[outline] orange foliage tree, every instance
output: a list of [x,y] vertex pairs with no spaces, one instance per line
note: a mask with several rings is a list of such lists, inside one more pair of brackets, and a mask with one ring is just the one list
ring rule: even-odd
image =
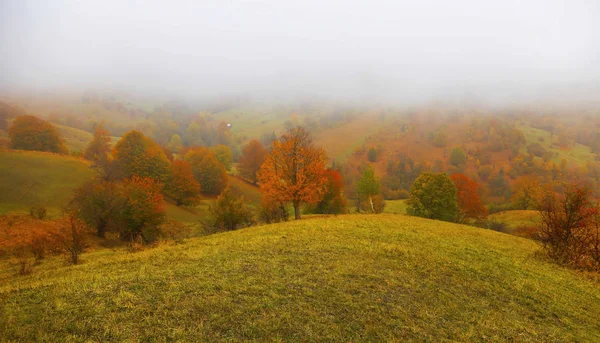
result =
[[300,219],[300,203],[316,203],[321,200],[326,191],[327,177],[325,169],[326,156],[324,150],[314,146],[307,131],[300,126],[287,131],[278,141],[273,141],[272,150],[267,156],[258,173],[258,179],[261,191],[276,201],[285,202],[291,202],[294,208],[295,219]]
[[110,133],[104,129],[102,124],[99,124],[95,127],[94,136],[92,140],[88,145],[84,151],[83,156],[85,159],[96,162],[99,162],[108,160],[110,152],[110,141],[111,143]]
[[140,237],[146,243],[152,242],[158,237],[160,225],[164,222],[166,214],[163,204],[163,198],[161,192],[161,184],[152,178],[135,176],[130,179],[125,180],[122,189],[125,202],[120,214],[122,222],[120,234],[122,240],[133,241]]
[[518,210],[519,209],[526,210],[531,209],[535,209],[539,206],[546,191],[542,185],[539,178],[534,175],[528,175],[517,178],[513,186],[513,193],[511,199]]
[[326,170],[327,176],[327,191],[320,202],[316,206],[315,213],[330,214],[337,214],[344,213],[347,205],[346,199],[343,196],[343,183],[341,174],[336,170],[330,168]]
[[55,127],[51,124],[37,117],[31,115],[17,116],[9,129],[9,134],[11,142],[10,145],[12,149],[26,150],[43,151],[52,152],[62,154],[69,153],[63,141]]
[[75,213],[69,213],[63,218],[56,221],[56,229],[48,233],[53,239],[57,248],[68,255],[71,263],[75,265],[80,261],[79,257],[89,246],[87,239],[88,228],[84,222],[75,215]]
[[225,168],[216,158],[213,152],[206,148],[202,147],[197,147],[188,150],[183,159],[190,164],[194,176],[200,184],[202,188],[202,192],[215,195],[220,193],[224,189],[226,188],[228,182],[227,175]]
[[172,174],[170,179],[165,188],[165,193],[176,201],[177,205],[192,205],[197,203],[201,189],[201,185],[194,177],[192,169],[188,162],[181,160],[175,160],[172,165]]
[[257,174],[267,155],[269,151],[257,140],[251,140],[242,150],[242,154],[239,160],[238,169],[241,175],[245,178],[253,182],[253,184],[256,184],[258,180],[257,178]]
[[474,219],[487,217],[487,209],[482,204],[478,192],[479,185],[473,180],[461,173],[451,175],[451,179],[455,186],[457,191],[457,196],[459,211],[459,222],[465,219],[473,218]]
[[163,150],[158,144],[138,131],[130,131],[121,138],[117,143],[113,151],[113,156],[116,163],[122,168],[123,176],[129,178],[135,175],[143,177],[150,177],[165,183],[170,175],[171,168],[170,163]]

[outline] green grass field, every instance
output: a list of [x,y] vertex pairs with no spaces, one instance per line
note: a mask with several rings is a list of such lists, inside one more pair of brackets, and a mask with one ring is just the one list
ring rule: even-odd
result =
[[600,340],[600,287],[597,281],[547,262],[536,254],[538,246],[532,241],[482,229],[410,217],[385,215],[354,215],[320,218],[249,228],[233,232],[191,239],[181,245],[165,245],[135,253],[120,249],[103,249],[83,255],[83,265],[69,267],[58,257],[43,261],[29,277],[10,277],[4,261],[0,282],[0,337],[5,341],[40,341],[55,342],[96,341],[182,341],[205,342],[226,341],[283,342],[326,341],[353,342],[361,341],[558,342],[596,342]]
[[514,210],[510,211],[505,211],[497,213],[492,214],[488,216],[489,220],[505,223],[511,231],[521,226],[528,227],[537,225],[540,221],[539,212],[532,210]]
[[[562,149],[556,147],[557,137],[552,135],[547,131],[539,129],[526,125],[521,124],[517,126],[524,134],[528,144],[534,143],[538,143],[554,154],[552,161],[556,163],[560,163],[564,159],[568,162],[580,165],[585,165],[586,162],[595,160],[595,155],[589,147],[575,142],[571,142],[571,147],[568,149]],[[524,147],[521,152],[525,153],[528,149]]]
[[11,212],[28,212],[31,206],[42,206],[47,208],[51,216],[59,215],[62,207],[68,203],[74,189],[92,178],[94,174],[88,163],[81,159],[71,157],[39,152],[7,151],[0,151],[0,214]]
[[386,200],[385,202],[384,213],[397,214],[407,214],[407,207],[406,200]]

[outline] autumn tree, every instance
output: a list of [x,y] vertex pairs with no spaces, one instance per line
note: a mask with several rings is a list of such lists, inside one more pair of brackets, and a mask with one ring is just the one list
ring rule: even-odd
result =
[[195,179],[201,184],[203,194],[204,193],[216,195],[226,188],[228,181],[227,174],[224,166],[216,158],[213,152],[206,148],[202,147],[197,147],[188,150],[184,158],[190,165]]
[[466,219],[475,219],[487,217],[487,211],[481,202],[478,192],[479,185],[473,180],[461,173],[451,175],[450,177],[456,188],[457,192],[458,209],[459,211],[458,221],[461,222]]
[[210,149],[214,154],[216,159],[224,166],[227,171],[230,171],[232,166],[233,159],[233,155],[230,147],[225,145],[220,144],[210,148]]
[[257,140],[251,140],[242,150],[242,154],[239,160],[238,169],[241,175],[245,178],[251,181],[255,184],[257,183],[257,174],[267,155],[269,151]]
[[325,193],[327,180],[325,169],[326,156],[324,150],[314,146],[307,131],[301,127],[296,127],[283,134],[279,140],[273,142],[271,151],[267,156],[257,175],[261,191],[277,201],[286,203],[291,202],[293,206],[296,219],[300,219],[300,204],[305,203],[317,203]]
[[9,129],[10,145],[12,149],[24,150],[43,151],[64,154],[69,153],[59,133],[53,125],[37,117],[31,115],[17,116]]
[[113,151],[113,158],[121,166],[124,178],[130,178],[135,175],[142,177],[149,177],[165,183],[169,178],[171,169],[170,163],[163,150],[158,144],[138,131],[130,131],[118,141]]
[[251,226],[254,222],[254,217],[252,213],[245,205],[243,197],[236,197],[233,193],[230,188],[226,188],[219,196],[214,204],[209,207],[209,216],[205,219],[204,224],[205,228],[210,232],[224,230],[231,231],[242,227]]
[[358,181],[357,188],[357,192],[364,198],[368,199],[370,207],[372,213],[376,213],[375,204],[373,198],[381,193],[381,187],[379,179],[375,174],[373,167],[370,164],[362,173],[361,177]]
[[92,161],[96,163],[104,163],[103,161],[109,160],[109,155],[111,150],[110,145],[111,140],[110,133],[104,129],[103,124],[98,124],[95,128],[94,132],[94,136],[92,140],[88,145],[84,151],[83,156],[86,159]]
[[591,189],[577,184],[572,184],[567,186],[562,196],[552,193],[546,193],[540,205],[540,214],[541,220],[538,226],[538,230],[544,249],[549,256],[559,263],[579,268],[591,269],[600,271],[600,214],[598,206],[591,201]]
[[178,134],[173,134],[170,140],[169,139],[168,147],[170,150],[176,153],[183,147],[183,142],[181,136]]
[[146,243],[154,241],[158,236],[160,231],[159,227],[165,221],[166,213],[163,204],[163,198],[161,192],[161,184],[152,178],[134,175],[130,179],[126,179],[123,184],[122,192],[125,202],[120,212],[120,218],[122,222],[120,229],[120,236],[122,240],[130,241],[134,241],[140,237]]
[[327,191],[323,197],[322,200],[317,203],[314,210],[315,213],[328,214],[340,214],[346,212],[346,200],[343,196],[343,184],[341,174],[336,170],[330,168],[326,170],[327,176]]
[[533,209],[537,208],[544,195],[544,190],[538,176],[522,176],[516,180],[513,186],[513,193],[511,199],[516,208],[524,210]]
[[412,186],[410,196],[407,202],[407,210],[408,214],[425,218],[449,221],[456,221],[459,212],[456,187],[448,175],[444,173],[434,173],[426,172],[417,178]]
[[181,160],[175,160],[172,165],[172,170],[171,177],[167,183],[165,189],[165,193],[176,201],[177,205],[193,205],[198,203],[201,186],[195,178],[191,167],[188,162]]
[[79,257],[89,246],[89,242],[87,240],[88,229],[83,221],[74,213],[68,213],[65,217],[57,221],[57,229],[51,232],[50,234],[55,242],[57,247],[69,256],[69,261],[74,265],[78,264],[80,260]]
[[107,231],[116,231],[119,225],[119,219],[120,212],[125,203],[125,199],[118,184],[114,182],[101,181],[99,182],[90,182],[76,189],[72,200],[69,207],[81,218],[86,225],[96,231],[97,236],[104,238]]

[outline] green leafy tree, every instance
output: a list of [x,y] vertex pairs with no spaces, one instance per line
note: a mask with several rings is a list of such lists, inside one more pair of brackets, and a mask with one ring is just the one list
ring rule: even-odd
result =
[[376,162],[378,157],[378,152],[376,148],[372,147],[371,146],[368,150],[367,155],[369,161],[372,162]]
[[37,117],[31,115],[17,116],[9,129],[10,145],[11,149],[41,151],[63,154],[67,154],[68,151],[59,133],[53,125]]
[[443,173],[434,173],[426,172],[419,176],[415,181],[411,189],[410,197],[407,202],[408,205],[407,212],[411,215],[433,219],[448,221],[456,221],[459,211],[458,205],[457,190],[453,182],[447,174]]
[[459,166],[463,165],[467,162],[467,158],[466,154],[462,148],[460,147],[456,147],[451,151],[450,158],[450,163],[455,166]]
[[167,147],[172,151],[176,153],[183,147],[183,142],[181,136],[178,134],[173,134],[169,142]]
[[381,191],[381,185],[378,177],[376,177],[374,171],[373,167],[369,165],[362,173],[361,177],[358,181],[357,188],[358,193],[363,197],[368,199],[372,213],[376,213],[375,205],[373,200],[374,196],[379,195]]
[[143,177],[149,177],[160,181],[165,182],[169,179],[171,171],[171,165],[161,146],[138,131],[130,131],[118,141],[113,152],[113,158],[119,164],[122,169],[123,175],[126,179],[136,175]]
[[223,164],[223,165],[227,171],[230,171],[232,166],[233,158],[232,152],[230,147],[222,144],[210,148],[210,150],[214,153],[215,157],[219,162]]

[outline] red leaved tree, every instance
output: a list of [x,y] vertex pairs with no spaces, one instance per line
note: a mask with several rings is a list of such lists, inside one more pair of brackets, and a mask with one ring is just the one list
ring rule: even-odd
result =
[[452,174],[451,178],[457,190],[457,195],[459,210],[459,222],[468,219],[474,219],[485,218],[487,215],[487,209],[482,205],[478,192],[479,185],[473,180],[461,173]]
[[330,214],[340,214],[345,212],[347,203],[345,198],[343,196],[343,183],[341,174],[336,170],[330,168],[326,170],[327,176],[327,190],[322,200],[318,202],[315,209],[315,213]]
[[321,200],[326,191],[327,176],[325,169],[326,156],[323,149],[315,147],[310,139],[308,131],[301,127],[297,127],[288,131],[277,141],[273,141],[272,150],[267,156],[258,173],[258,179],[261,191],[276,201],[283,202],[291,202],[294,208],[295,219],[300,219],[300,203],[316,203]]

